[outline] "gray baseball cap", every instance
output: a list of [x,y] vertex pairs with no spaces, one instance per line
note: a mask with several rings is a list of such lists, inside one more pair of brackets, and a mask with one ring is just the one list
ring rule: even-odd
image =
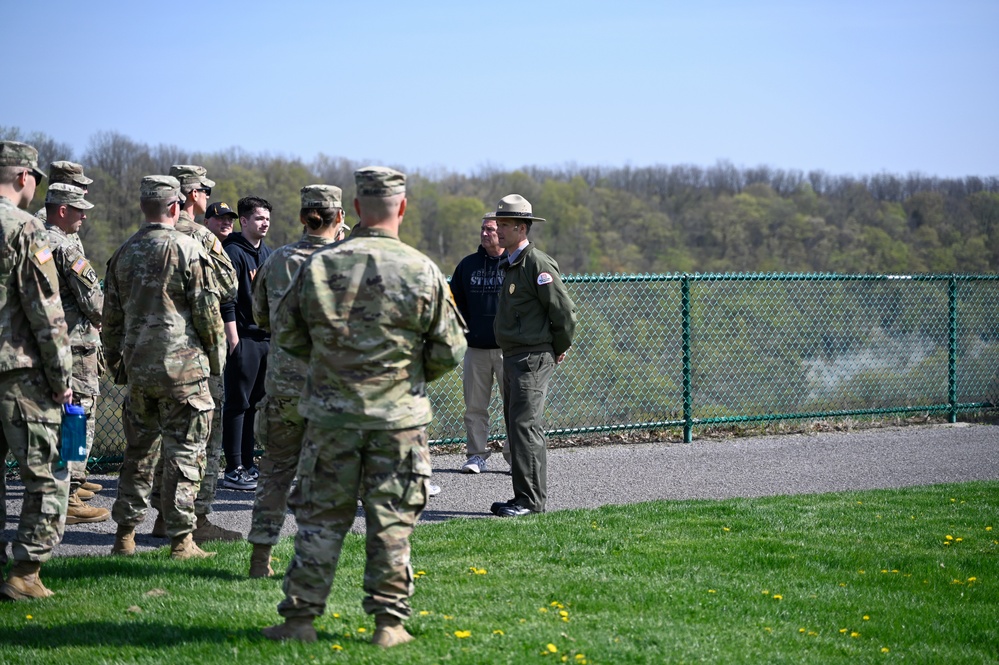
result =
[[80,210],[88,210],[94,207],[94,204],[85,199],[85,193],[83,189],[74,185],[61,182],[51,183],[48,189],[45,200],[46,204],[52,203],[62,205],[67,205]]

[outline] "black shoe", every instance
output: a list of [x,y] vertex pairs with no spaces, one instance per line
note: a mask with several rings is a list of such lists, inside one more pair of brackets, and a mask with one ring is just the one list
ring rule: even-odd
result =
[[495,514],[499,517],[519,517],[532,514],[534,511],[516,504],[507,504],[507,505],[500,507]]
[[502,502],[494,502],[490,508],[490,512],[495,515],[498,515],[501,508],[514,504],[514,499],[506,501]]

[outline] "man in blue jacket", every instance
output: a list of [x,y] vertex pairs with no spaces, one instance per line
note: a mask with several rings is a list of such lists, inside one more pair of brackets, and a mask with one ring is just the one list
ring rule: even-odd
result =
[[503,355],[496,341],[493,329],[503,277],[500,265],[503,248],[499,245],[496,220],[484,217],[481,223],[480,245],[477,251],[461,260],[453,272],[450,284],[454,299],[468,327],[466,338],[468,346],[463,362],[463,394],[465,405],[464,424],[467,438],[466,461],[461,468],[461,472],[477,474],[485,471],[490,453],[488,448],[489,426],[489,409],[494,381],[502,387],[503,377]]

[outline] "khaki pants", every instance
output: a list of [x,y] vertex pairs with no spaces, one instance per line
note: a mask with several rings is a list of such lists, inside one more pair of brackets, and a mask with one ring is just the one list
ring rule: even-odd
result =
[[467,439],[467,458],[477,455],[487,460],[491,454],[488,448],[489,428],[490,421],[489,408],[491,403],[494,380],[502,390],[503,380],[503,357],[501,349],[479,349],[469,347],[466,352],[463,362],[463,393],[465,406],[464,423]]

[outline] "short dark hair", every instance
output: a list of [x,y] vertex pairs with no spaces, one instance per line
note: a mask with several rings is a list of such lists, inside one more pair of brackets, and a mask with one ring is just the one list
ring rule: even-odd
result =
[[263,208],[269,212],[273,210],[272,205],[266,200],[262,198],[254,196],[248,196],[240,199],[237,204],[237,210],[239,217],[248,217],[256,208]]

